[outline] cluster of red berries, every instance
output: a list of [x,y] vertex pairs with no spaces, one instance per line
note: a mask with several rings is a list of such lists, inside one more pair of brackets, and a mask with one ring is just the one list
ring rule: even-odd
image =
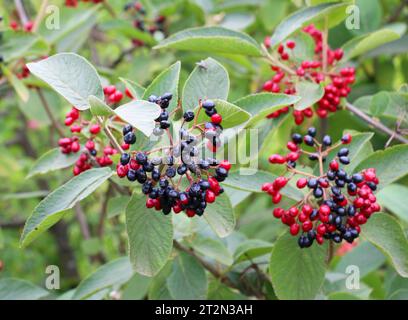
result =
[[[80,151],[82,152],[75,164],[72,174],[77,175],[84,171],[90,169],[96,165],[103,167],[112,165],[114,161],[109,157],[119,152],[110,146],[103,146],[101,141],[96,139],[101,130],[100,124],[93,124],[81,118],[79,110],[74,107],[66,114],[65,125],[70,127],[70,130],[73,134],[73,136],[60,138],[58,142],[61,152],[65,154],[76,153]],[[84,148],[81,148],[80,140],[84,140]],[[102,151],[100,156],[98,156],[98,150]]]
[[28,21],[22,26],[20,26],[20,25],[17,21],[13,20],[11,22],[10,20],[9,26],[12,30],[17,31],[22,30],[26,32],[31,32],[34,26],[34,22],[32,21]]
[[[159,31],[164,34],[165,32],[164,28],[166,19],[165,16],[161,15],[158,16],[152,20],[146,19],[146,12],[141,2],[137,1],[128,3],[124,6],[124,11],[131,15],[133,18],[133,26],[139,30],[145,32],[149,32],[152,36],[155,32]],[[139,39],[133,39],[132,42],[135,47],[139,47],[144,46],[144,42]]]
[[[110,85],[103,88],[105,99],[108,103],[113,104],[119,103],[123,98],[124,96],[122,92],[115,87],[117,86],[111,85]],[[127,88],[126,90],[126,94],[131,97],[130,93]]]
[[76,7],[78,6],[78,2],[81,1],[87,3],[89,2],[95,4],[101,3],[105,0],[65,0],[65,6],[68,7]]
[[[335,70],[336,65],[342,58],[344,53],[342,49],[338,49],[332,50],[329,48],[323,52],[323,37],[322,32],[317,29],[311,24],[302,30],[311,36],[315,43],[315,58],[311,61],[304,61],[297,63],[291,53],[296,46],[296,42],[291,40],[287,41],[285,45],[281,44],[277,47],[277,52],[281,62],[286,64],[294,73],[290,73],[277,66],[271,67],[275,74],[271,79],[264,83],[262,90],[276,93],[281,92],[292,95],[296,94],[295,82],[300,79],[309,79],[316,83],[324,83],[324,96],[316,104],[315,113],[321,118],[326,118],[330,112],[336,112],[340,106],[341,98],[347,97],[351,90],[350,85],[354,83],[355,79],[355,69],[351,67],[342,68],[338,71]],[[302,124],[304,119],[312,117],[314,113],[313,106],[302,110],[293,110],[294,121],[298,125]],[[289,112],[291,106],[287,106],[268,115],[267,118],[276,118],[285,113]],[[270,39],[268,36],[264,42],[266,47],[270,48]],[[324,70],[324,61],[327,61],[328,71]]]
[[[158,148],[162,151],[167,150],[166,155],[150,157],[154,150],[147,152],[132,151],[128,153],[123,153],[117,166],[117,175],[122,178],[126,177],[130,181],[136,181],[142,185],[142,192],[147,196],[146,207],[160,210],[167,215],[172,211],[177,214],[184,211],[188,217],[199,216],[203,215],[208,203],[213,203],[224,190],[219,183],[227,178],[231,165],[228,161],[219,161],[214,158],[201,159],[199,146],[200,140],[206,138],[204,129],[196,136],[191,132],[200,124],[195,124],[189,129],[183,128],[184,124],[195,120],[202,108],[195,115],[193,111],[186,111],[183,116],[184,120],[183,125],[179,132],[177,141],[171,140],[171,146],[164,148]],[[157,126],[154,132],[155,135],[161,135],[165,131],[170,134],[169,128],[170,124],[167,109],[172,98],[169,92],[160,97],[150,96],[149,101],[157,103],[162,109],[161,115],[156,120]],[[126,125],[123,129],[123,138],[125,143],[133,145],[136,141],[136,136],[131,125]],[[214,118],[216,122],[209,122],[203,125],[215,132],[215,128],[222,120]],[[183,176],[189,181],[189,186],[182,192],[181,188]],[[213,105],[210,112],[215,111],[215,104],[208,99],[201,104],[207,106]],[[178,181],[174,181],[178,174]],[[210,117],[213,119],[215,113]]]
[[[334,159],[330,162],[328,171],[323,173],[323,163],[330,152],[351,142],[351,135],[347,134],[342,137],[341,141],[332,146],[332,138],[326,134],[320,144],[315,138],[316,128],[309,128],[306,135],[294,134],[286,146],[290,152],[285,156],[274,154],[269,159],[272,164],[285,164],[290,177],[281,176],[271,183],[266,183],[262,186],[262,190],[270,195],[274,204],[280,203],[282,198],[281,191],[288,183],[292,179],[297,175],[304,176],[297,180],[296,185],[299,189],[309,188],[303,200],[286,210],[277,206],[273,211],[274,216],[290,227],[290,233],[295,237],[301,232],[298,243],[301,248],[311,247],[315,239],[318,244],[322,244],[325,239],[339,243],[344,239],[351,244],[359,235],[361,230],[360,225],[364,224],[373,213],[380,211],[380,207],[373,193],[377,188],[379,182],[374,168],[366,169],[361,172],[350,175],[339,166],[350,164],[349,149],[343,146],[339,149]],[[306,154],[313,161],[319,161],[320,175],[316,176],[296,169],[296,162],[302,154]],[[304,150],[299,146],[303,143],[315,150],[311,152]]]

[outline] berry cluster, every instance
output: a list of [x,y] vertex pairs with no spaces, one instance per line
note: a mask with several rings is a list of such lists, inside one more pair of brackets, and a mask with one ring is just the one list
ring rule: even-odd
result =
[[[113,164],[113,160],[109,157],[119,152],[110,146],[104,146],[100,139],[96,139],[101,130],[100,124],[93,124],[86,120],[82,119],[79,110],[74,107],[66,114],[65,125],[70,127],[70,130],[73,134],[73,136],[60,138],[58,142],[61,152],[65,154],[76,153],[80,151],[82,152],[75,164],[72,174],[77,175],[95,166],[109,166]],[[84,148],[81,148],[81,139],[84,143]],[[100,156],[98,156],[98,150],[100,150]]]
[[[165,33],[165,23],[166,19],[164,15],[160,15],[151,20],[146,17],[146,12],[141,2],[137,1],[128,3],[124,6],[124,11],[128,14],[133,18],[133,26],[137,29],[141,31],[150,33],[152,35],[159,31],[160,32]],[[139,39],[133,39],[132,42],[135,47],[139,47],[144,46],[144,42]]]
[[[148,101],[156,103],[163,109],[156,121],[157,125],[153,133],[158,136],[166,132],[169,136],[170,146],[147,152],[134,151],[123,153],[117,166],[117,175],[122,178],[126,177],[130,181],[136,181],[142,185],[142,192],[147,195],[146,207],[161,210],[164,214],[168,214],[173,210],[174,214],[184,211],[188,217],[202,216],[208,203],[213,203],[224,190],[219,183],[227,178],[231,165],[228,161],[219,161],[214,158],[200,159],[199,139],[219,139],[219,132],[215,129],[222,130],[220,124],[222,117],[216,113],[215,104],[209,100],[200,103],[200,107],[196,114],[192,111],[186,111],[183,115],[183,125],[177,135],[177,141],[170,136],[170,129],[169,114],[167,109],[172,98],[171,94],[167,93],[159,97],[151,96]],[[125,143],[130,145],[136,143],[136,136],[131,125],[126,125],[123,129],[123,138]],[[204,108],[207,115],[211,115],[211,122],[200,124],[196,123],[198,115]],[[151,156],[153,152],[166,151],[164,156]],[[188,182],[188,187],[183,190],[182,184],[184,176]],[[184,124],[194,122],[190,129],[184,128]],[[193,135],[193,129],[198,129],[199,135]],[[208,136],[209,131],[215,133]],[[174,181],[178,176],[178,181]]]
[[[113,104],[119,103],[123,98],[123,93],[119,90],[114,85],[110,85],[103,88],[105,99],[108,103]],[[129,96],[130,93],[129,92],[127,88],[126,90],[126,94]]]
[[[282,198],[281,191],[288,183],[292,179],[297,175],[304,176],[297,180],[296,187],[300,189],[308,188],[304,199],[287,210],[277,206],[273,211],[274,216],[290,227],[290,232],[294,237],[301,232],[298,242],[301,248],[311,247],[315,239],[318,244],[322,244],[325,238],[339,244],[343,239],[351,243],[358,237],[361,230],[360,225],[364,224],[373,213],[380,211],[380,207],[373,192],[377,189],[379,181],[373,168],[364,170],[360,173],[349,174],[340,166],[350,164],[349,149],[341,146],[349,144],[352,139],[351,134],[345,134],[339,142],[333,146],[331,136],[324,136],[321,144],[315,139],[316,129],[311,127],[305,136],[293,133],[292,140],[286,145],[290,152],[285,156],[277,154],[270,156],[269,161],[274,164],[285,164],[289,177],[281,176],[271,183],[267,183],[262,186],[262,190],[270,195],[274,204],[280,203]],[[320,170],[319,176],[297,170],[296,163],[302,154],[308,155],[310,161],[318,161]],[[329,164],[328,172],[324,173],[323,164],[328,156],[334,149],[338,149],[336,156]],[[302,143],[312,148],[313,152],[307,151],[301,148]]]
[[[355,79],[355,69],[351,67],[345,67],[336,72],[337,65],[343,56],[343,49],[338,49],[332,50],[328,47],[323,53],[323,37],[322,32],[317,29],[311,24],[303,29],[303,32],[307,33],[313,38],[315,45],[315,58],[311,61],[306,61],[298,62],[294,61],[294,57],[293,50],[296,46],[296,42],[291,40],[287,41],[285,45],[281,44],[277,47],[277,54],[281,62],[286,64],[288,68],[284,70],[280,67],[276,66],[271,67],[275,74],[272,79],[265,82],[262,90],[276,93],[281,92],[292,95],[296,94],[295,84],[298,80],[305,79],[324,84],[324,96],[316,104],[315,113],[321,118],[326,118],[330,112],[336,112],[340,106],[341,98],[347,97],[351,90],[350,85],[354,83]],[[293,110],[294,121],[298,125],[302,124],[305,119],[312,117],[314,113],[313,106],[302,110]],[[287,106],[268,115],[267,118],[276,118],[285,113],[289,112],[291,106]],[[268,36],[264,42],[266,47],[270,48],[270,39]],[[287,71],[292,69],[292,73]]]
[[85,2],[90,2],[94,4],[102,3],[105,0],[65,0],[65,6],[68,7],[76,7],[78,6],[78,2],[81,1],[87,3]]
[[11,20],[9,24],[9,26],[12,30],[17,31],[22,30],[26,32],[31,32],[34,26],[34,22],[32,21],[28,21],[22,26],[16,21],[15,20]]

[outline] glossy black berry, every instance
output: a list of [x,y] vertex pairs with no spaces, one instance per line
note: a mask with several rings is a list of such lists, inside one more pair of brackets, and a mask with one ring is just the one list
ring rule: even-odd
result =
[[189,110],[190,111],[186,111],[183,116],[183,117],[186,122],[189,122],[193,120],[195,116],[193,111]]
[[122,130],[123,134],[124,135],[125,135],[130,132],[132,132],[133,128],[131,125],[125,125]]
[[303,141],[304,141],[306,145],[311,146],[315,145],[314,144],[314,140],[312,136],[308,135],[306,135],[305,137],[304,135]]
[[120,161],[122,165],[125,165],[129,163],[131,157],[130,156],[128,153],[123,153],[121,156]]
[[166,170],[166,176],[170,177],[168,178],[173,178],[176,174],[176,169],[173,167],[168,167]]
[[142,165],[146,163],[147,162],[147,158],[146,154],[142,152],[138,152],[136,155],[136,161],[140,164]]
[[301,144],[303,141],[302,135],[301,135],[297,133],[296,133],[292,135],[292,141],[296,144]]
[[127,132],[129,133],[125,134],[124,138],[124,142],[128,144],[134,144],[136,141],[136,135],[132,132]]
[[349,155],[349,149],[347,148],[341,148],[338,152],[338,154],[337,152],[338,157],[347,156]]
[[310,179],[309,179],[308,183],[308,187],[312,189],[316,188],[318,186],[318,182],[317,179],[312,178]]
[[170,121],[166,120],[162,120],[164,121],[160,121],[160,128],[163,129],[168,129],[171,125]]
[[127,179],[130,181],[136,181],[137,177],[136,176],[136,171],[131,169],[129,169],[127,173]]
[[326,135],[324,136],[322,141],[324,146],[331,146],[332,144],[332,140],[330,136],[328,135]]
[[202,102],[202,107],[207,110],[212,109],[215,107],[215,103],[211,100],[206,100]]
[[340,158],[339,156],[339,160],[342,164],[346,165],[350,164],[350,160],[349,158],[345,156],[341,156]]
[[317,132],[316,128],[312,127],[311,127],[307,130],[307,134],[312,137],[315,137],[317,133]]

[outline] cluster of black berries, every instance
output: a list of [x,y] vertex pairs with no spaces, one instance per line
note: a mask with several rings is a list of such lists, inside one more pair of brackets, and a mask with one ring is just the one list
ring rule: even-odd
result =
[[[274,217],[279,218],[282,222],[290,227],[290,232],[294,237],[302,231],[298,241],[300,248],[310,247],[316,239],[317,244],[322,244],[325,238],[339,244],[344,239],[351,244],[359,235],[361,230],[360,225],[364,224],[373,213],[380,211],[380,207],[373,192],[377,189],[379,181],[373,168],[366,169],[361,172],[350,175],[340,167],[341,164],[346,165],[350,163],[349,154],[349,149],[345,147],[339,149],[334,159],[330,162],[328,171],[324,173],[323,164],[328,154],[343,145],[349,144],[352,139],[351,134],[345,134],[339,142],[333,145],[331,137],[326,135],[320,144],[316,139],[316,128],[309,128],[306,135],[294,134],[286,146],[290,152],[285,156],[277,154],[270,156],[269,161],[274,164],[285,164],[290,177],[281,176],[271,183],[267,183],[262,186],[262,190],[270,195],[274,204],[278,204],[282,198],[280,190],[285,187],[290,180],[297,175],[305,176],[298,179],[296,183],[297,188],[301,189],[308,188],[306,196],[294,206],[286,210],[277,206],[273,211]],[[316,176],[296,169],[296,162],[302,154],[308,155],[309,159],[319,161],[320,175]],[[306,151],[300,147],[302,143],[314,148],[314,152]]]
[[[148,32],[153,35],[157,32],[165,33],[165,24],[166,20],[165,16],[161,15],[155,17],[152,21],[146,18],[146,11],[143,6],[141,2],[138,1],[134,2],[130,2],[125,5],[123,9],[134,18],[133,23],[134,27],[143,32]],[[139,47],[144,45],[143,41],[139,39],[133,39],[132,41],[135,46]]]
[[172,99],[172,94],[170,93],[166,93],[158,97],[154,95],[151,95],[148,99],[149,102],[158,104],[162,110],[159,116],[155,121],[159,124],[155,129],[153,133],[154,135],[158,136],[163,134],[165,132],[162,130],[168,129],[171,125],[169,118],[170,114],[167,110]]
[[[209,130],[201,128],[199,136],[193,135],[194,125],[188,129],[182,127],[179,132],[177,141],[173,141],[171,146],[158,149],[167,149],[167,153],[163,156],[150,156],[156,151],[144,152],[132,151],[121,155],[120,162],[117,166],[117,175],[122,178],[126,176],[129,181],[136,181],[142,185],[142,192],[147,195],[146,206],[161,211],[165,214],[169,214],[172,209],[175,214],[184,211],[188,217],[199,216],[203,214],[208,203],[213,203],[218,195],[222,194],[224,190],[219,183],[227,178],[231,165],[228,161],[220,161],[213,158],[201,159],[199,145],[201,139],[207,138],[205,133]],[[153,134],[160,135],[170,127],[169,116],[167,110],[172,94],[165,94],[160,97],[152,96],[148,100],[161,106],[162,110],[161,115],[156,119],[157,125]],[[132,126],[128,125],[123,128],[124,140],[126,144],[135,144],[136,138]],[[184,116],[184,122],[190,122],[195,120],[202,108],[196,114],[192,111],[185,111]],[[182,192],[181,183],[184,176],[188,180],[189,186]],[[202,125],[213,130],[220,124],[209,122]],[[202,105],[214,105],[211,109],[216,110],[213,101],[203,101]],[[176,182],[177,174],[179,176]]]

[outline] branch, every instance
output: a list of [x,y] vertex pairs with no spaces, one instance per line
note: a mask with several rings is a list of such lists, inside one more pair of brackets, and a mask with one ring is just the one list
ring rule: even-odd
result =
[[207,270],[216,278],[220,280],[221,282],[234,289],[235,289],[239,290],[237,286],[227,277],[223,274],[218,271],[215,267],[196,254],[194,250],[183,245],[177,241],[173,239],[173,244],[175,248],[188,254],[192,256]]
[[353,113],[360,118],[375,128],[390,136],[392,136],[397,140],[405,144],[408,144],[408,139],[399,134],[393,130],[392,130],[380,122],[375,120],[353,105],[348,102],[346,104],[346,109]]
[[40,88],[36,88],[38,94],[44,108],[53,126],[61,137],[64,137],[64,133],[63,129],[60,124],[55,118],[41,89]]
[[40,8],[35,19],[33,27],[32,32],[36,32],[37,31],[42,20],[45,14],[47,6],[48,6],[48,0],[43,0]]
[[109,184],[105,196],[104,200],[102,205],[101,212],[98,224],[97,230],[97,234],[99,238],[102,238],[104,233],[104,225],[107,215],[108,203],[113,190],[113,184]]
[[125,152],[123,150],[117,141],[108,127],[108,126],[104,124],[102,119],[98,116],[96,116],[96,119],[98,123],[103,129],[105,133],[108,137],[113,146],[122,154]]
[[24,26],[29,20],[29,19],[26,13],[24,6],[22,2],[22,0],[14,0],[15,6],[19,16],[21,22]]

